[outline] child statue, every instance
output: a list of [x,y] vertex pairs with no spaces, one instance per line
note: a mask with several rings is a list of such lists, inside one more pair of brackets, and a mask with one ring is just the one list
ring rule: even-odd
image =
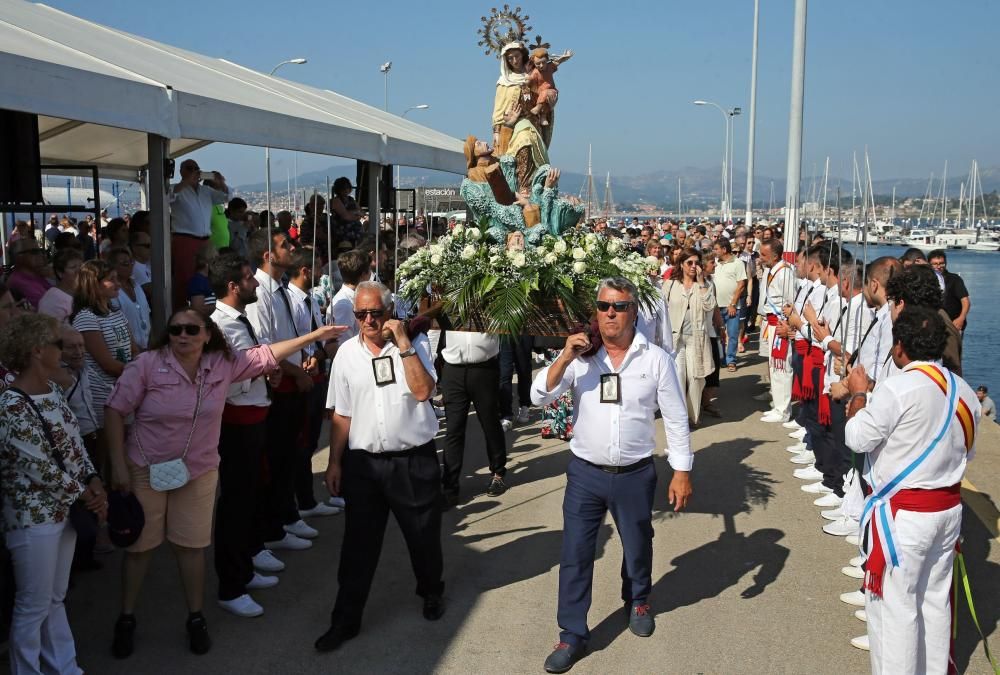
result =
[[547,48],[541,47],[534,50],[531,55],[533,68],[528,75],[528,80],[536,99],[536,104],[529,112],[538,118],[541,126],[547,126],[551,123],[552,114],[558,98],[558,93],[553,76],[559,65],[573,56],[571,49],[561,55],[550,57]]

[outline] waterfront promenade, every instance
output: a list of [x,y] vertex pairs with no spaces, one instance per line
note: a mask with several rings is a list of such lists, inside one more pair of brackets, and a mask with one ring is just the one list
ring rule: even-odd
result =
[[[254,593],[266,612],[260,619],[239,619],[215,607],[215,576],[209,567],[206,614],[215,646],[207,656],[195,657],[186,649],[182,592],[172,556],[165,548],[156,554],[137,613],[136,653],[127,661],[112,660],[109,647],[118,594],[118,556],[105,557],[105,570],[80,576],[67,602],[82,666],[88,673],[538,673],[558,634],[555,615],[564,473],[569,454],[566,443],[539,438],[536,410],[531,424],[511,432],[510,490],[499,499],[484,496],[487,472],[477,424],[471,424],[464,485],[468,499],[444,516],[447,614],[436,624],[423,621],[401,535],[391,524],[361,634],[333,654],[316,654],[311,643],[326,629],[336,588],[336,572],[343,522],[339,516],[312,521],[322,534],[311,551],[281,554],[287,565],[278,587]],[[619,595],[621,546],[609,520],[601,532],[590,621],[593,633],[590,653],[572,673],[868,673],[868,654],[848,645],[865,627],[837,597],[859,585],[838,571],[856,551],[841,538],[823,534],[819,510],[791,474],[785,429],[757,421],[764,404],[754,401],[765,365],[761,362],[722,375],[722,420],[711,420],[693,434],[695,460],[691,509],[677,517],[665,510],[670,469],[662,455],[657,458],[659,481],[656,501],[652,608],[657,615],[657,632],[648,639],[635,638],[625,627]],[[993,634],[1000,612],[1000,549],[996,512],[987,495],[1000,496],[1000,428],[987,420],[967,479],[979,492],[966,491],[965,549],[983,630]],[[988,673],[989,669],[963,603],[958,662],[964,673]],[[317,473],[327,464],[325,451],[314,458]]]

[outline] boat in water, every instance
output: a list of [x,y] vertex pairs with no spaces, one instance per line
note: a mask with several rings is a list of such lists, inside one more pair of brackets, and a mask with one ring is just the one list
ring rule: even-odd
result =
[[903,239],[903,245],[921,250],[926,255],[931,251],[942,247],[937,241],[936,232],[931,229],[912,229]]

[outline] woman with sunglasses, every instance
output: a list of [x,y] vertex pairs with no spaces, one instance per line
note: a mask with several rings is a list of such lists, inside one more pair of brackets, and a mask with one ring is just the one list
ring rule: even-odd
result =
[[[218,444],[229,385],[275,371],[279,362],[311,344],[335,339],[346,327],[324,326],[302,337],[233,353],[215,322],[189,307],[172,313],[165,332],[123,372],[106,404],[106,431],[111,452],[112,480],[115,489],[134,493],[143,507],[146,523],[138,540],[127,549],[124,567],[121,613],[115,626],[113,652],[117,659],[131,655],[136,622],[133,612],[152,553],[166,539],[171,543],[178,561],[189,612],[187,627],[191,652],[204,655],[212,646],[202,612],[205,573],[204,550],[210,544],[219,461]],[[162,463],[182,458],[189,474],[188,482],[174,490],[157,491],[150,487],[150,464]],[[124,419],[130,415],[135,418],[126,442]]]
[[678,376],[686,398],[690,423],[696,427],[700,420],[702,395],[705,385],[705,379],[714,369],[709,329],[717,305],[712,285],[704,278],[701,263],[701,253],[693,248],[685,248],[680,256],[681,263],[672,270],[671,279],[664,284],[663,291],[666,301],[672,330]]
[[86,453],[77,420],[64,397],[64,391],[53,382],[61,370],[62,341],[59,322],[47,315],[25,314],[13,318],[0,333],[0,359],[18,373],[10,387],[0,395],[0,483],[3,487],[0,523],[13,564],[15,581],[15,601],[10,636],[11,673],[79,673],[74,642],[63,603],[68,586],[77,530],[70,523],[70,507],[79,500],[86,509],[103,517],[107,509],[106,493]]

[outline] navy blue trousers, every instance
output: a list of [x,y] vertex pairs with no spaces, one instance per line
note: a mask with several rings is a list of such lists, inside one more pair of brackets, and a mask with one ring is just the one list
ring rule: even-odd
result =
[[557,619],[561,630],[559,641],[575,645],[587,642],[590,636],[586,618],[592,601],[593,571],[598,533],[606,513],[610,511],[623,545],[622,582],[622,602],[645,602],[651,591],[652,546],[653,532],[651,516],[656,483],[656,472],[653,463],[629,473],[609,474],[575,457],[569,463],[563,507],[564,527],[559,579],[559,590]]

